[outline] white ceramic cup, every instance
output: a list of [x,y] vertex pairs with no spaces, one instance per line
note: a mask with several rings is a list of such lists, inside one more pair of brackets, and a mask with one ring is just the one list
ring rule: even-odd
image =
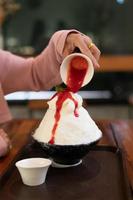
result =
[[36,186],[44,183],[45,181],[48,169],[51,164],[51,160],[43,158],[27,158],[29,159],[24,159],[16,162],[16,164],[15,164],[18,169],[19,172],[21,176],[22,180],[25,185],[32,186]]
[[94,69],[91,59],[87,56],[81,53],[74,53],[72,54],[71,54],[65,57],[65,58],[62,63],[60,67],[60,73],[62,80],[66,85],[67,83],[67,77],[69,66],[70,63],[73,58],[77,56],[83,57],[85,60],[86,58],[86,60],[88,64],[88,69],[82,85],[82,87],[86,85],[90,82],[92,78],[94,73]]

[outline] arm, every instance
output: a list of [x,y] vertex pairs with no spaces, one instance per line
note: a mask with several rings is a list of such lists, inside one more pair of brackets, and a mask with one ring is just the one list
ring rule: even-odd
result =
[[30,58],[26,59],[12,54],[11,53],[0,50],[0,57],[1,61],[0,72],[0,78],[2,87],[4,94],[7,94],[11,92],[23,90],[36,90],[34,91],[49,89],[54,86],[61,83],[61,80],[59,72],[59,68],[63,58],[62,57],[63,50],[66,38],[69,33],[73,31],[74,33],[74,30],[70,30],[68,31],[59,31],[54,34],[51,39],[48,45],[40,55],[35,58]]
[[16,56],[8,52],[0,50],[0,108],[0,122],[11,120],[11,116],[4,98],[4,94],[7,94],[15,91],[26,90],[36,90],[34,91],[49,89],[54,86],[61,83],[61,79],[59,71],[60,65],[64,57],[73,52],[76,46],[80,49],[81,53],[86,54],[92,60],[94,67],[99,67],[98,63],[100,52],[98,48],[93,43],[93,47],[88,47],[92,41],[89,37],[75,30],[68,30],[64,31],[59,31],[54,34],[51,39],[48,45],[40,55],[35,58],[31,58],[27,59]]
[[[2,123],[11,119],[12,119],[7,103],[4,98],[4,94],[5,94],[19,90],[33,90],[48,89],[53,86],[60,83],[61,81],[59,73],[59,67],[62,60],[62,54],[66,37],[67,37],[67,34],[71,31],[59,31],[53,35],[48,46],[38,57],[34,58],[25,59],[18,56],[16,56],[8,52],[0,50],[0,57],[1,61],[0,66],[0,123]],[[3,129],[0,129],[0,157],[4,156],[9,152],[10,146],[10,142],[7,136]]]

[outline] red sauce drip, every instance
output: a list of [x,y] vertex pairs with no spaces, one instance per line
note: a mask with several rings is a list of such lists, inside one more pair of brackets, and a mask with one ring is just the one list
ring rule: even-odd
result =
[[75,56],[77,57],[74,57],[70,63],[69,69],[68,71],[67,82],[67,86],[69,89],[71,91],[75,93],[76,92],[80,90],[78,89],[80,89],[82,85],[86,74],[88,69],[88,64],[85,58],[79,56]]
[[69,98],[70,99],[74,102],[75,106],[74,113],[75,117],[78,117],[79,116],[77,111],[78,103],[72,96],[69,90],[65,89],[67,90],[60,92],[56,93],[56,95],[53,96],[56,96],[57,94],[58,97],[56,104],[56,108],[55,117],[54,115],[55,121],[54,126],[52,130],[52,134],[51,138],[49,142],[50,144],[54,144],[56,130],[58,125],[58,123],[60,119],[60,112],[62,108],[62,106],[65,100]]
[[67,89],[61,92],[57,92],[51,99],[52,99],[56,96],[58,97],[57,99],[56,106],[56,110],[54,118],[55,118],[55,122],[52,130],[52,134],[51,138],[49,142],[50,144],[54,144],[55,142],[55,138],[56,130],[58,126],[59,121],[61,116],[60,115],[60,111],[61,113],[62,106],[65,100],[69,98],[70,99],[74,102],[75,107],[74,112],[75,117],[79,117],[77,109],[78,107],[78,103],[72,96],[70,92],[76,92],[80,89],[82,85],[86,74],[88,69],[88,65],[87,61],[83,58],[79,56],[77,56],[73,58],[70,64],[68,73],[67,82]]

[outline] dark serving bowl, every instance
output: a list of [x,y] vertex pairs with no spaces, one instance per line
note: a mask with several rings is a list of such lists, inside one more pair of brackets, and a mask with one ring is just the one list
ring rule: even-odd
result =
[[40,142],[39,142],[36,140],[34,141],[36,146],[40,147],[44,150],[44,154],[50,158],[54,163],[61,165],[69,166],[70,165],[75,165],[82,162],[82,158],[86,155],[87,155],[90,150],[97,144],[100,139],[99,137],[99,139],[93,142],[88,144],[74,145],[56,145]]

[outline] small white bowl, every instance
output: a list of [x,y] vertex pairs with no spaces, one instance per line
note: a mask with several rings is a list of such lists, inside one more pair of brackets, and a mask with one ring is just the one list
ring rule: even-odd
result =
[[27,158],[29,159],[24,159],[16,162],[16,164],[15,164],[18,169],[19,172],[21,176],[22,180],[25,185],[32,186],[36,186],[44,183],[45,181],[48,169],[51,164],[51,160],[43,158]]
[[65,57],[65,58],[62,63],[60,67],[60,73],[62,80],[66,85],[67,83],[67,77],[69,66],[69,65],[71,61],[74,57],[79,56],[85,58],[88,64],[88,69],[82,85],[82,87],[88,84],[91,80],[94,74],[94,69],[91,59],[87,56],[81,53],[75,53],[71,54]]

